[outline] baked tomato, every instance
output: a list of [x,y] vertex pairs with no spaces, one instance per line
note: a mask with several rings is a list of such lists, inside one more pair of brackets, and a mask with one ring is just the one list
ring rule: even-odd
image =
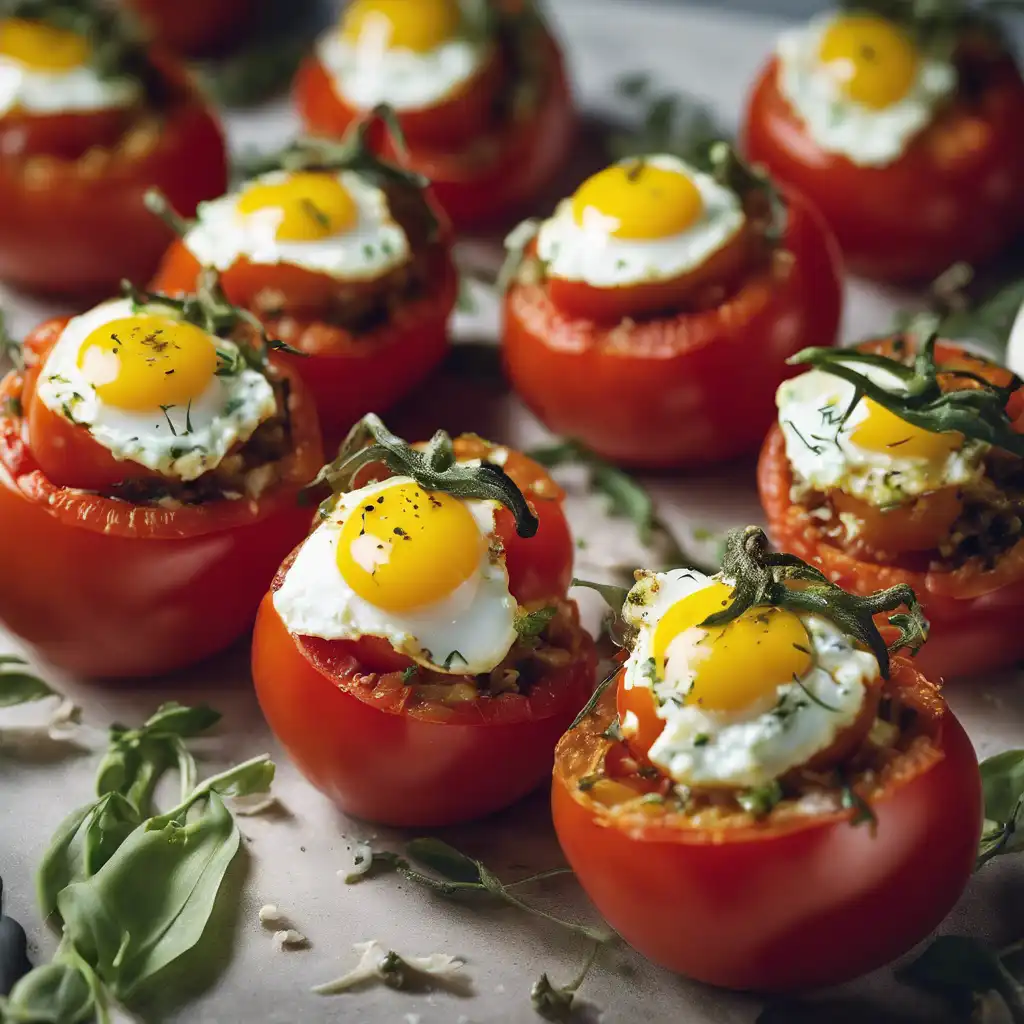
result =
[[[330,442],[337,440],[366,412],[385,411],[420,385],[442,360],[448,349],[448,323],[457,300],[458,276],[452,257],[450,226],[421,178],[378,159],[367,146],[367,136],[378,120],[374,117],[355,125],[349,137],[338,145],[313,142],[297,143],[267,165],[289,169],[255,176],[236,191],[200,208],[197,222],[168,251],[152,284],[156,290],[173,294],[192,292],[201,273],[201,259],[218,261],[222,288],[232,302],[257,314],[269,333],[303,355],[281,354],[281,359],[303,378],[316,403],[320,420]],[[270,245],[257,230],[225,231],[224,216],[264,218],[278,208],[286,212]]]
[[927,936],[957,902],[972,873],[980,834],[982,810],[979,770],[969,739],[936,690],[906,659],[896,658],[882,696],[908,721],[886,756],[874,751],[847,779],[846,791],[824,785],[801,801],[787,798],[759,818],[722,799],[682,805],[649,768],[640,768],[626,742],[608,737],[615,714],[615,698],[608,693],[589,717],[563,737],[556,750],[552,803],[555,830],[569,863],[595,906],[630,945],[658,964],[701,981],[729,988],[770,992],[816,988],[846,981],[887,963]]
[[[114,291],[123,279],[146,281],[173,237],[168,228],[144,209],[143,197],[148,187],[160,188],[183,215],[192,216],[199,201],[221,194],[227,183],[225,144],[218,121],[180,65],[162,54],[147,54],[123,40],[115,13],[99,7],[84,18],[82,36],[40,21],[5,21],[6,50],[32,67],[41,67],[53,80],[54,98],[37,112],[29,102],[0,117],[0,278],[26,290],[49,295],[97,297]],[[93,110],[62,106],[56,89],[79,89],[61,81],[67,74],[95,77],[94,90],[111,101]],[[103,79],[88,66],[92,53],[103,49],[123,62]]]
[[[934,278],[957,260],[977,264],[991,259],[1019,236],[1024,225],[1024,198],[1014,184],[1024,176],[1024,139],[1017,128],[1024,117],[1024,83],[1013,60],[989,38],[972,34],[961,39],[954,62],[937,68],[956,75],[953,96],[936,107],[929,124],[885,160],[855,160],[839,148],[822,144],[782,90],[781,58],[771,59],[759,77],[749,100],[743,132],[745,154],[812,200],[833,229],[852,270],[887,281],[921,281]],[[924,59],[903,34],[880,19],[853,15],[832,26],[834,61],[844,60],[846,90],[863,94],[859,103],[838,94],[835,104],[841,118],[845,105],[866,119],[864,140],[868,153],[896,129],[888,108],[905,96],[911,78]],[[833,74],[830,67],[820,62],[816,74],[824,80]]]
[[231,37],[245,31],[247,18],[259,8],[252,0],[124,0],[137,14],[156,42],[172,50],[190,55],[206,54],[233,41]]
[[[846,589],[864,594],[902,582],[913,587],[931,624],[930,641],[917,657],[922,670],[935,678],[1010,667],[1024,658],[1024,644],[1015,613],[1024,597],[1024,546],[1017,510],[1024,482],[1023,395],[1015,391],[1010,373],[958,347],[931,340],[938,373],[931,375],[937,395],[970,389],[973,403],[982,393],[984,406],[965,407],[964,433],[934,433],[912,426],[876,405],[866,417],[855,413],[834,450],[841,455],[844,445],[868,446],[866,459],[886,458],[877,471],[886,491],[851,496],[848,481],[827,487],[797,479],[782,427],[774,425],[762,447],[757,484],[771,535],[777,546],[808,561]],[[865,344],[869,357],[883,356],[905,366],[917,351],[909,339],[900,338]],[[996,426],[1009,450],[976,438],[972,427],[983,419]],[[814,444],[832,449],[827,430]],[[794,423],[796,412],[787,408],[779,415]],[[948,471],[961,474],[949,484],[942,475]],[[807,401],[823,406],[816,393]],[[839,408],[845,408],[846,396],[839,396]],[[904,462],[904,452],[917,457]],[[807,448],[804,460],[816,453]]]
[[[499,464],[520,495],[520,510],[497,509],[488,543],[507,571],[507,592],[518,609],[517,635],[490,645],[486,635],[494,628],[495,592],[476,579],[480,533],[471,525],[468,535],[451,525],[466,506],[445,489],[447,477],[430,476],[434,490],[415,483],[389,457],[388,464],[398,475],[390,485],[377,477],[338,497],[337,509],[284,564],[258,615],[253,644],[253,675],[259,701],[272,730],[304,775],[349,814],[390,825],[428,827],[479,817],[510,804],[540,784],[550,771],[553,745],[592,692],[596,665],[593,641],[580,627],[575,604],[565,598],[574,554],[557,486],[538,465],[518,453],[465,436],[449,448],[457,473],[496,476]],[[369,543],[386,554],[376,564],[365,601],[349,564],[342,565],[346,525],[357,515],[351,555]],[[338,590],[347,586],[345,621],[378,622],[378,636],[363,631],[344,639],[313,635],[319,615],[321,631],[331,635]],[[476,588],[471,602],[434,615],[432,606],[451,599],[459,580]],[[313,612],[304,594],[302,577],[309,571],[321,579]],[[464,643],[472,633],[486,645],[480,658]],[[443,656],[461,623],[462,650]],[[520,514],[535,516],[536,532],[520,528]],[[329,565],[325,576],[319,544],[326,538]],[[341,538],[332,546],[327,532],[341,526]],[[287,625],[293,613],[302,617],[301,631]],[[476,670],[452,672],[453,658]],[[470,562],[452,577],[465,548]],[[422,459],[404,445],[406,463]]]
[[[364,0],[349,6],[340,28],[331,30],[300,69],[295,86],[295,99],[306,129],[315,136],[338,137],[377,103],[390,103],[395,109],[408,145],[399,147],[382,131],[376,137],[382,153],[401,159],[431,180],[437,199],[459,229],[500,223],[527,205],[553,178],[570,153],[575,121],[570,90],[558,46],[530,3],[513,0],[495,0],[484,11],[483,33],[490,39],[475,65],[450,92],[425,100],[409,91],[412,73],[405,67],[405,88],[396,93],[381,75],[377,95],[368,96],[364,87],[358,103],[346,93],[344,68],[352,68],[350,55],[366,24],[390,21],[392,45],[409,47],[424,64],[435,47],[454,44],[462,30],[455,4],[411,0],[387,6]],[[379,59],[386,67],[392,54],[385,52]]]
[[[311,513],[299,504],[299,492],[315,474],[323,458],[315,410],[299,379],[290,368],[270,363],[265,376],[276,392],[281,425],[270,422],[208,474],[186,485],[123,458],[120,462],[84,428],[57,414],[41,415],[40,374],[69,321],[62,319],[46,322],[25,341],[26,371],[10,373],[0,386],[0,554],[7,569],[7,584],[0,595],[0,620],[53,663],[73,673],[93,677],[148,677],[190,665],[227,647],[250,627],[265,589],[282,558],[309,529]],[[200,423],[199,404],[186,414],[186,422]],[[180,443],[188,450],[187,430]]]
[[[542,225],[504,299],[503,357],[508,376],[521,397],[550,430],[574,438],[614,462],[647,467],[687,467],[716,462],[755,449],[772,418],[774,389],[792,373],[785,360],[807,344],[832,345],[838,329],[842,295],[836,247],[818,214],[796,193],[785,194],[787,217],[782,247],[770,252],[762,233],[767,229],[762,182],[740,196],[725,181],[717,195],[748,218],[708,255],[695,269],[669,270],[656,282],[646,262],[639,272],[636,254],[651,246],[650,259],[671,258],[671,243],[700,235],[701,196],[694,197],[695,170],[680,163],[677,169],[621,164],[592,178],[575,194],[571,224],[562,214]],[[609,237],[596,249],[580,217],[590,210],[631,225],[629,238]],[[644,279],[612,286],[606,283],[630,264]],[[590,267],[559,270],[572,249]],[[660,169],[663,179],[643,195],[645,179]],[[673,194],[672,213],[667,213],[663,197],[669,190]],[[713,221],[723,216],[721,206],[705,215]],[[599,179],[615,171],[621,180]]]

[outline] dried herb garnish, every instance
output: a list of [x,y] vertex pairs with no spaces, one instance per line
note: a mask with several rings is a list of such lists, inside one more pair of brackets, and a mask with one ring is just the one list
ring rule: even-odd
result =
[[311,485],[310,490],[326,483],[334,494],[321,507],[328,514],[340,494],[350,491],[357,475],[364,466],[384,463],[394,474],[412,478],[425,491],[446,493],[456,498],[498,501],[513,513],[518,535],[527,539],[535,534],[539,523],[519,488],[501,467],[486,461],[477,466],[460,465],[456,460],[453,443],[447,432],[438,431],[421,452],[389,431],[377,415],[369,414],[355,425],[341,446],[337,458],[323,467]]
[[[789,364],[810,366],[852,383],[855,393],[839,424],[840,429],[865,395],[907,423],[933,433],[958,432],[968,439],[984,442],[1019,456],[1024,456],[1024,435],[1015,431],[1006,409],[1009,398],[1023,383],[1014,374],[1008,387],[999,386],[970,371],[944,366],[936,362],[934,349],[938,339],[939,318],[931,314],[923,314],[914,320],[905,333],[915,348],[914,363],[910,366],[881,354],[849,349],[807,348],[790,358]],[[874,381],[858,370],[857,365],[883,369],[899,379],[904,388],[892,390]],[[940,375],[972,382],[976,386],[943,392]]]

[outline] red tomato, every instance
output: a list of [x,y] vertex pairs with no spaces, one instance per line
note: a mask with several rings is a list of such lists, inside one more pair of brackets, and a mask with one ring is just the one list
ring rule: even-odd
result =
[[562,738],[556,751],[552,806],[555,829],[567,859],[595,906],[630,945],[658,964],[701,981],[729,988],[769,992],[808,989],[844,982],[889,962],[922,939],[946,916],[964,890],[973,869],[981,827],[982,803],[978,765],[968,737],[937,693],[905,659],[896,658],[888,687],[918,712],[918,744],[898,759],[870,803],[878,825],[852,824],[852,810],[728,822],[716,828],[701,827],[683,813],[645,804],[640,811],[611,805],[600,784],[581,791],[580,780],[621,757],[623,745],[601,737],[614,713],[614,698],[607,694],[596,713]]
[[[269,333],[308,355],[308,359],[281,353],[280,359],[302,377],[315,402],[324,432],[333,442],[367,412],[384,412],[420,385],[443,359],[448,349],[448,322],[458,296],[458,275],[447,243],[434,243],[425,255],[428,279],[419,296],[393,309],[389,322],[358,335],[323,320],[323,311],[332,295],[349,284],[287,265],[262,266],[241,259],[221,275],[221,284],[230,301],[259,313],[258,296],[265,289],[274,289],[295,312],[263,319]],[[200,271],[200,264],[180,240],[169,249],[152,284],[153,289],[175,295],[193,290]]]
[[774,394],[779,383],[795,372],[784,361],[805,346],[834,344],[842,300],[839,261],[835,246],[817,213],[796,194],[790,194],[786,248],[793,256],[747,278],[732,296],[713,309],[611,326],[565,315],[556,305],[549,284],[513,284],[505,298],[504,359],[508,375],[518,393],[550,430],[576,439],[612,461],[647,467],[687,467],[716,462],[754,449],[774,416]]
[[6,143],[0,155],[0,279],[41,294],[93,297],[115,291],[123,278],[144,282],[151,275],[172,237],[169,229],[143,207],[143,195],[150,186],[161,189],[182,216],[193,216],[197,203],[223,193],[227,183],[225,144],[217,119],[176,65],[160,57],[172,94],[165,111],[137,110],[127,126],[118,121],[122,116],[69,115],[35,118],[18,116],[12,132],[8,118],[0,118],[0,136]]
[[[323,458],[315,412],[300,382],[288,368],[278,368],[292,382],[292,453],[284,460],[282,482],[256,500],[224,500],[172,509],[134,504],[56,485],[40,468],[33,453],[32,423],[10,405],[18,396],[26,409],[38,404],[18,373],[11,373],[0,385],[0,550],[7,581],[0,594],[0,620],[53,663],[76,674],[95,677],[153,676],[190,665],[227,647],[250,627],[261,597],[282,558],[309,529],[310,510],[299,505],[298,493],[316,472]],[[60,322],[50,322],[34,334],[25,348],[30,359],[43,359],[59,335]]]
[[[431,180],[436,198],[458,229],[504,222],[516,211],[528,204],[553,178],[567,158],[573,140],[574,118],[571,95],[557,43],[546,32],[530,55],[541,64],[538,72],[547,88],[526,114],[497,124],[480,125],[482,102],[493,95],[493,73],[503,67],[497,62],[474,88],[431,111],[418,111],[400,118],[408,136],[409,152],[404,158],[396,150],[383,130],[377,136],[382,154],[401,160]],[[295,85],[295,99],[306,129],[313,135],[342,137],[353,122],[367,113],[348,106],[336,93],[330,75],[315,55],[301,66]],[[467,140],[467,128],[475,129]],[[453,139],[461,140],[453,149]]]
[[885,167],[859,167],[843,156],[826,152],[816,144],[779,90],[777,61],[771,61],[758,79],[749,102],[743,139],[747,157],[766,166],[776,178],[793,186],[814,202],[833,229],[852,269],[866,275],[892,281],[932,279],[959,259],[975,264],[991,259],[1019,235],[1024,227],[1024,197],[1017,185],[1024,177],[1024,138],[1018,128],[1024,119],[1024,83],[1009,58],[964,61],[961,77],[986,83],[975,99],[961,98],[920,135],[897,161]]
[[[507,806],[539,785],[550,771],[553,746],[593,689],[596,660],[592,639],[576,625],[573,630],[578,652],[568,665],[551,669],[524,694],[508,693],[451,704],[415,699],[415,689],[404,682],[400,671],[411,663],[380,640],[368,637],[354,643],[299,636],[288,632],[268,595],[261,608],[254,633],[253,675],[260,704],[275,735],[309,781],[353,815],[389,825],[433,827],[478,817]],[[537,464],[513,451],[503,467],[532,502],[539,520],[538,532],[530,540],[517,537],[509,512],[498,513],[497,528],[505,544],[510,590],[520,603],[563,599],[571,576],[573,548],[561,504],[563,493]],[[459,458],[478,458],[491,446],[468,436],[455,441]]]
[[233,35],[245,34],[247,16],[255,13],[259,6],[251,0],[124,0],[136,12],[157,42],[172,50],[190,55],[207,53],[231,41]]

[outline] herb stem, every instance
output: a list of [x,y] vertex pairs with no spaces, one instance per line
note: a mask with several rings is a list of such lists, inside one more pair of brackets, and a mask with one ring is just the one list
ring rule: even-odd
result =
[[564,920],[526,903],[507,891],[507,887],[503,887],[500,894],[502,899],[525,912],[554,924],[573,934],[599,944],[607,943],[612,937],[610,933],[597,930],[589,927]]
[[506,889],[517,887],[537,882],[551,878],[574,874],[571,868],[564,867],[544,871],[509,883],[504,883]]

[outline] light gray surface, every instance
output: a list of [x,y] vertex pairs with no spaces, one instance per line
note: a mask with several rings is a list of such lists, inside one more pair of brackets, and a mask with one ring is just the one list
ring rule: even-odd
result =
[[[347,888],[335,873],[347,864],[344,835],[369,836],[379,831],[346,820],[279,756],[278,791],[287,813],[244,822],[246,875],[231,939],[225,937],[220,954],[230,961],[218,984],[172,1018],[189,1024],[365,1022],[369,1024],[534,1024],[527,994],[542,969],[563,981],[572,975],[585,952],[541,924],[508,911],[478,911],[441,902],[389,877]],[[610,107],[614,76],[643,64],[665,81],[715,101],[723,117],[734,118],[744,90],[778,26],[769,20],[722,18],[710,12],[595,0],[555,0],[554,7],[586,107],[597,111]],[[36,949],[51,950],[53,941],[37,920],[31,897],[31,874],[54,827],[69,809],[89,799],[94,759],[29,761],[0,753],[0,867],[8,887],[9,911],[29,924]],[[220,738],[208,747],[209,768],[274,748],[249,688],[245,645],[179,679],[108,689],[88,688],[53,675],[85,707],[88,722],[99,728],[114,719],[137,722],[161,700],[208,701],[225,714]],[[610,952],[583,988],[595,1016],[606,1022],[686,1022],[690,1024],[750,1024],[759,1008],[753,999],[707,989],[656,969],[625,949]],[[465,955],[475,996],[407,996],[384,989],[324,999],[309,994],[310,986],[336,976],[352,964],[351,943],[372,937],[410,954],[444,951]],[[468,427],[510,443],[538,440],[541,431],[513,400],[485,391],[467,396],[464,382],[441,381],[395,421],[409,433]],[[759,518],[751,464],[681,480],[661,479],[652,484],[667,517],[678,526],[708,525],[717,529]],[[447,835],[500,871],[515,865],[539,870],[559,862],[543,793],[505,814]],[[1022,741],[1024,694],[1020,677],[960,682],[949,695],[983,756]],[[1024,892],[1022,864],[998,864],[977,878],[946,928],[1001,940],[1019,935]],[[935,1006],[909,998],[884,970],[839,994],[855,1008],[851,1017],[842,1018],[829,993],[821,1021],[941,1021]],[[638,561],[619,523],[613,542],[598,509],[590,502],[575,501],[570,510],[577,531],[604,533],[585,553],[592,563]],[[855,284],[845,325],[848,338],[888,324],[894,297]],[[281,107],[230,121],[235,145],[272,144],[292,128],[288,113]],[[257,922],[256,912],[263,903],[276,903],[313,942],[306,952],[279,953]],[[544,890],[542,898],[584,915],[588,909],[570,881]],[[495,317],[486,300],[480,314],[459,324],[464,336],[494,336]],[[46,309],[17,302],[14,326],[23,331]],[[8,726],[35,713],[31,710],[0,718]],[[94,748],[102,744],[102,734],[92,730],[84,736]]]

